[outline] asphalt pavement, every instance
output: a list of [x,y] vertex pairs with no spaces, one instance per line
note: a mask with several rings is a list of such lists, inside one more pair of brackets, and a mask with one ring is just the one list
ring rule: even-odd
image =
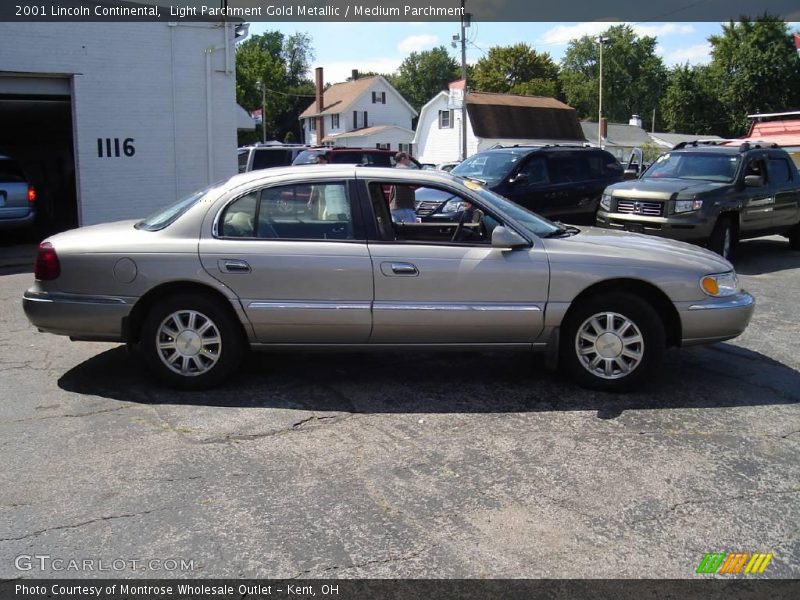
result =
[[[29,247],[16,262],[0,258],[0,448],[0,578],[43,577],[510,578],[692,578],[706,552],[766,552],[775,555],[762,577],[800,578],[800,371],[800,256],[780,237],[743,242],[736,270],[759,303],[748,331],[732,342],[668,352],[662,371],[643,392],[624,395],[589,392],[546,370],[541,359],[528,355],[496,353],[422,354],[254,354],[237,378],[221,389],[203,393],[175,392],[157,387],[123,346],[80,342],[36,332],[23,315],[20,296],[32,280]],[[65,570],[70,561],[92,561],[92,569]]]

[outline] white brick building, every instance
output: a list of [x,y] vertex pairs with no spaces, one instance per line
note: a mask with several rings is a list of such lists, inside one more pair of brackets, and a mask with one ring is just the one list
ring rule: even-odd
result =
[[81,225],[143,216],[201,187],[236,173],[236,134],[239,111],[235,99],[235,23],[0,23],[0,116],[4,122],[0,136],[0,148],[17,155],[39,173],[52,203],[65,202],[71,188],[73,204],[77,199],[77,214]]

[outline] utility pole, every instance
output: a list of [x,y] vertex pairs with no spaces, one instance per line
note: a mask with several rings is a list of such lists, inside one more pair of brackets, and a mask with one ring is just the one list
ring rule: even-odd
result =
[[461,127],[461,161],[465,160],[467,156],[467,112],[466,105],[467,83],[466,46],[466,29],[469,25],[469,21],[470,15],[465,14],[465,0],[461,0],[461,9],[462,9],[460,38],[461,44],[461,76],[464,83],[463,88],[461,114],[462,112]]
[[262,92],[262,142],[266,143],[267,139],[266,138],[266,130],[265,126],[266,122],[266,110],[265,89],[265,85],[262,79],[260,87]]
[[603,87],[603,47],[611,40],[608,37],[598,36],[597,40],[599,44],[599,95],[598,118],[598,142],[601,149],[604,147],[602,132],[602,109]]

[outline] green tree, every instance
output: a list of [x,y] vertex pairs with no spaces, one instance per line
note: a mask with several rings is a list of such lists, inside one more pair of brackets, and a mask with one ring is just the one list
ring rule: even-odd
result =
[[661,100],[660,111],[665,129],[669,131],[694,134],[716,134],[721,128],[719,109],[711,79],[709,67],[701,65],[691,66],[687,65],[673,67],[668,76],[666,90]]
[[538,53],[526,43],[519,43],[513,46],[491,47],[486,56],[476,61],[469,84],[471,89],[478,91],[530,95],[559,96],[558,67],[547,53]]
[[[602,35],[610,40],[603,50],[603,114],[609,121],[627,123],[633,113],[647,117],[658,104],[665,85],[666,71],[662,60],[656,53],[657,38],[646,36],[638,36],[629,25],[617,25],[609,28]],[[570,42],[562,61],[560,79],[566,101],[577,110],[582,118],[597,119],[599,86],[599,45],[596,37],[584,36]]]
[[[314,85],[307,77],[310,63],[314,57],[310,37],[303,32],[286,37],[277,31],[251,36],[236,47],[236,87],[237,103],[251,111],[262,107],[262,85],[266,107],[262,127],[266,127],[267,139],[284,139],[288,132],[292,132],[297,139],[300,135],[298,116],[313,99]],[[251,134],[241,138],[240,143],[250,141],[257,136]],[[262,138],[260,130],[256,139]]]
[[460,78],[460,66],[448,53],[444,46],[440,46],[427,51],[413,52],[402,62],[395,77],[386,77],[417,111],[435,95],[441,91],[447,89],[449,82]]
[[710,67],[716,98],[721,102],[725,120],[723,135],[741,135],[747,132],[747,114],[758,112],[774,112],[797,108],[800,103],[800,65],[791,35],[785,22],[778,18],[765,15],[754,20],[743,18],[738,22],[731,22],[723,27],[722,34],[709,37],[712,48],[712,60]]

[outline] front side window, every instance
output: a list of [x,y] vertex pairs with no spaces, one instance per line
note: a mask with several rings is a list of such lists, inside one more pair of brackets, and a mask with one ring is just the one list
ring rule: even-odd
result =
[[416,243],[487,245],[491,242],[491,231],[499,224],[498,220],[466,197],[452,191],[436,187],[373,181],[369,186],[369,193],[376,225],[380,238],[385,241]]
[[778,184],[792,181],[789,164],[785,159],[779,158],[769,158],[769,164],[770,178],[772,182]]
[[225,238],[300,240],[354,240],[354,231],[350,199],[344,182],[322,182],[313,184],[296,184],[271,187],[251,192],[233,201],[223,210],[219,222],[219,236]]

